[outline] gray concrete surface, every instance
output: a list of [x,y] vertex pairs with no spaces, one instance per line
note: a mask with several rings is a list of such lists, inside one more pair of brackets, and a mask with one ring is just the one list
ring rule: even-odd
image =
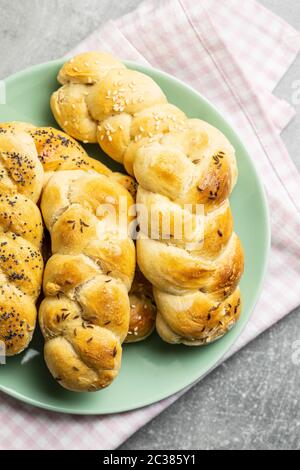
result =
[[[300,308],[249,345],[196,386],[167,410],[138,432],[123,445],[121,449],[291,449],[300,448],[300,408],[298,403],[300,384],[300,366],[292,363],[292,345],[295,340],[300,340]],[[0,79],[27,66],[60,57],[93,30],[109,19],[117,17],[135,8],[141,1],[133,0],[0,0]],[[300,0],[261,0],[262,3],[296,27],[300,24]],[[300,168],[300,105],[296,118],[284,132],[284,140],[296,164]],[[291,102],[293,91],[292,84],[300,78],[300,57],[276,90],[277,95]]]

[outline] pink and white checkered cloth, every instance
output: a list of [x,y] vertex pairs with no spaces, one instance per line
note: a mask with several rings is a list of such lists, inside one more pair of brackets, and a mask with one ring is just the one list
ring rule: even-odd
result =
[[[136,11],[116,21],[111,21],[80,44],[72,53],[98,49],[109,51],[120,57],[151,65],[168,72],[188,83],[214,103],[233,124],[246,144],[264,182],[271,212],[272,224],[272,250],[263,292],[252,317],[245,330],[227,356],[232,354],[295,308],[300,304],[300,283],[290,282],[300,278],[300,177],[281,140],[280,133],[293,117],[294,111],[289,104],[275,97],[272,92],[295,58],[300,49],[300,34],[282,20],[253,0],[242,1],[236,0],[147,0]],[[55,414],[31,408],[1,394],[0,421],[6,425],[0,427],[0,449],[114,449],[138,429],[177,399],[180,394],[148,407],[127,413],[98,417],[81,417]]]

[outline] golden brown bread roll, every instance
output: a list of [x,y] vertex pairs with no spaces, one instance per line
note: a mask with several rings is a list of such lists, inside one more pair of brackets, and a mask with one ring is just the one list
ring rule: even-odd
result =
[[37,154],[33,139],[23,131],[15,132],[9,129],[0,129],[0,341],[4,342],[7,357],[22,352],[28,345],[32,337],[36,322],[37,312],[35,303],[39,295],[42,281],[43,263],[41,252],[41,247],[43,235],[43,227],[41,215],[36,204],[40,196],[43,182],[43,169]]
[[[129,174],[134,176],[139,184],[136,201],[158,216],[156,222],[140,214],[140,235],[137,245],[138,265],[145,276],[153,285],[158,310],[157,329],[162,338],[169,342],[199,345],[212,341],[224,335],[240,316],[240,295],[238,286],[243,270],[244,257],[240,241],[233,231],[233,223],[228,198],[237,180],[237,169],[234,149],[224,135],[211,125],[198,119],[188,119],[182,111],[168,102],[163,92],[154,81],[144,74],[124,68],[123,64],[106,55],[94,52],[79,55],[65,64],[59,73],[58,79],[63,86],[51,96],[51,107],[58,124],[70,134],[88,142],[95,142],[95,126],[98,141],[102,149],[111,157],[124,165]],[[190,224],[176,223],[178,215],[182,221],[188,219]],[[87,133],[87,127],[93,127],[93,134]],[[166,229],[164,225],[166,219],[171,221]],[[201,215],[197,211],[200,205],[203,211]],[[178,236],[178,224],[183,232]]]
[[120,197],[125,198],[129,208],[133,203],[133,199],[123,187],[108,176],[79,170],[56,172],[49,180],[43,192],[41,207],[45,223],[51,235],[52,249],[53,254],[46,266],[43,280],[45,297],[40,308],[40,325],[46,341],[45,348],[45,360],[52,374],[65,388],[75,391],[91,391],[98,390],[109,385],[119,372],[122,352],[121,345],[128,333],[130,309],[128,293],[132,284],[135,268],[135,250],[133,242],[129,237],[119,233],[119,229],[124,229],[127,236],[127,215],[124,228],[113,225],[111,217],[100,209],[109,201],[119,211]]

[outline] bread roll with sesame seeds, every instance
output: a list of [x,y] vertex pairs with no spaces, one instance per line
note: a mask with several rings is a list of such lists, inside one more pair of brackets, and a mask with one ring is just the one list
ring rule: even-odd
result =
[[[140,235],[137,245],[138,264],[143,274],[154,285],[154,296],[158,307],[157,330],[161,337],[168,342],[201,345],[215,340],[224,335],[236,322],[240,313],[240,295],[238,285],[243,272],[244,258],[240,240],[234,232],[231,212],[228,200],[237,180],[237,168],[234,148],[221,132],[206,122],[196,119],[190,119],[179,109],[168,102],[163,92],[150,77],[115,63],[110,67],[112,58],[100,60],[97,72],[90,80],[81,80],[87,69],[81,65],[85,62],[91,64],[97,60],[97,53],[88,53],[75,57],[65,64],[57,79],[63,86],[51,97],[51,105],[55,118],[62,128],[67,129],[64,121],[67,111],[75,116],[77,107],[69,96],[74,94],[73,86],[80,96],[76,124],[82,140],[88,140],[86,129],[87,115],[90,127],[97,125],[97,137],[100,147],[112,158],[125,166],[128,173],[136,178],[138,184],[137,201],[147,208],[149,217],[139,213]],[[65,70],[72,68],[72,75],[65,79]],[[157,214],[156,222],[151,219],[152,210]],[[185,215],[190,223],[186,231]],[[181,229],[181,234],[176,233],[179,225]],[[177,223],[177,216],[181,216],[181,222]],[[96,141],[94,133],[90,142]],[[199,205],[203,211],[198,214]],[[165,228],[166,219],[170,225]]]
[[36,204],[40,196],[43,183],[43,169],[38,157],[34,142],[31,136],[24,132],[25,128],[20,128],[19,132],[13,132],[8,128],[0,130],[0,341],[4,342],[7,356],[13,356],[23,351],[31,341],[36,322],[37,312],[35,304],[40,292],[42,282],[43,264],[41,249],[43,234],[43,226],[40,212]]

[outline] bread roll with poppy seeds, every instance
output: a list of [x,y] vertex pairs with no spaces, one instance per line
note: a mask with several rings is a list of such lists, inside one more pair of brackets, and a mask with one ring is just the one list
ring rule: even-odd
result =
[[41,249],[43,234],[43,223],[37,204],[42,188],[44,172],[36,151],[33,139],[24,131],[12,132],[8,129],[0,130],[0,341],[4,343],[6,356],[13,356],[23,351],[30,343],[35,327],[37,314],[36,302],[39,295],[42,282],[43,264]]

